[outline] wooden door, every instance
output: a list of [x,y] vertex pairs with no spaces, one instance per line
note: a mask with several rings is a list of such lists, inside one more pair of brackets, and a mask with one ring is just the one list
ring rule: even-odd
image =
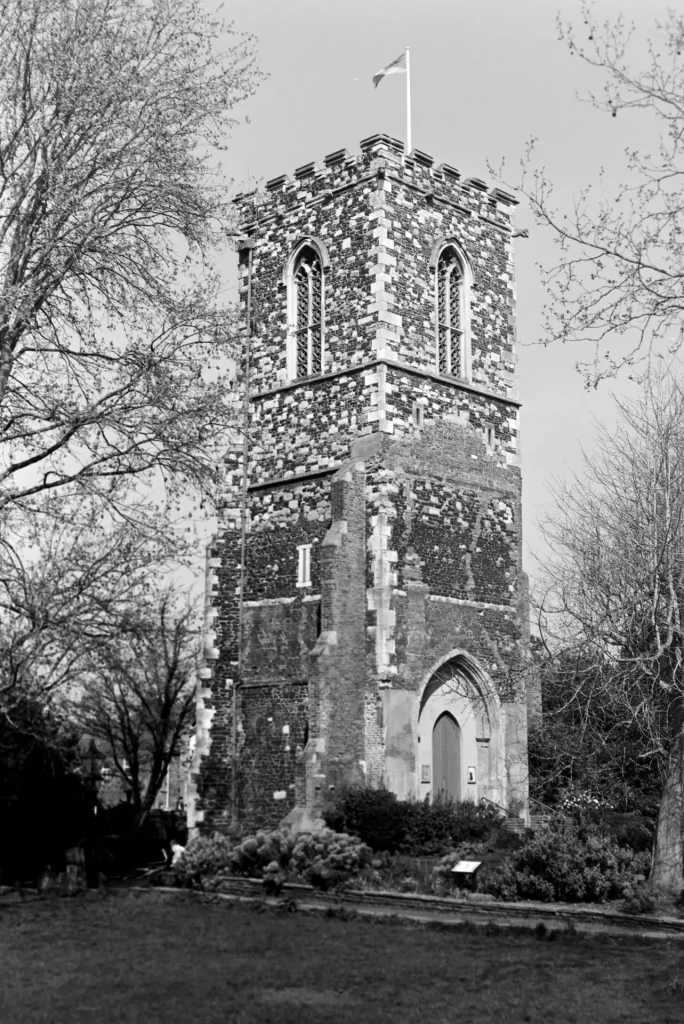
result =
[[443,713],[436,721],[433,731],[433,799],[440,794],[457,800],[461,800],[460,728],[454,718],[449,713]]

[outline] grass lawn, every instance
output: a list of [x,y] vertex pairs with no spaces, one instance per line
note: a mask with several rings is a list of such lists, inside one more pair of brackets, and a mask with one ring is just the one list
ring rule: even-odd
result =
[[549,941],[516,934],[489,935],[293,914],[259,913],[227,904],[203,905],[189,900],[124,894],[94,899],[79,898],[0,906],[0,1020],[5,1024],[260,1024],[414,1024],[482,1024],[496,1022],[680,1024],[684,1019],[684,946],[680,943],[621,943],[581,939]]

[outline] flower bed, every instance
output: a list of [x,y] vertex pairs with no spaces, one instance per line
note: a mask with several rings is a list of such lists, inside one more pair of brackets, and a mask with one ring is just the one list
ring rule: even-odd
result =
[[635,913],[651,910],[654,902],[646,886],[650,865],[650,852],[624,845],[597,823],[568,821],[559,817],[537,833],[519,837],[493,829],[484,840],[470,840],[453,845],[444,857],[375,853],[357,837],[327,829],[295,835],[284,829],[258,833],[241,839],[222,836],[201,837],[191,841],[177,866],[177,878],[182,885],[215,890],[232,877],[239,876],[263,880],[266,891],[278,892],[286,881],[306,883],[323,890],[347,886],[362,891],[384,891],[441,896],[455,894],[458,888],[451,871],[458,860],[477,860],[482,863],[477,876],[477,890],[499,900],[586,903],[620,900]]
[[346,883],[370,866],[372,854],[369,848],[356,837],[337,833],[327,829],[316,832],[294,834],[284,829],[267,832],[262,831],[239,840],[234,840],[216,833],[211,837],[199,837],[191,841],[176,865],[177,876],[181,884],[206,888],[217,887],[225,877],[233,875],[263,879],[267,888],[277,890],[286,880],[303,881],[322,889],[332,888]]
[[[511,852],[498,863],[484,863],[478,875],[478,889],[502,900],[522,900],[566,902],[602,902],[606,900],[629,900],[643,903],[643,909],[648,909],[645,888],[650,868],[650,853],[622,846],[595,826],[555,819],[546,828],[527,838],[520,848]],[[460,859],[481,859],[477,847],[462,847],[445,857],[435,872],[443,887],[448,886],[453,866]]]

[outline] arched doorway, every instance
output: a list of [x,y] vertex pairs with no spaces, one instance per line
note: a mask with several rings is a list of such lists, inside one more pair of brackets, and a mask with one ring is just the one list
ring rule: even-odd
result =
[[451,714],[444,712],[437,718],[433,730],[432,745],[433,775],[432,792],[434,797],[441,795],[457,800],[462,799],[461,784],[461,731],[459,725]]

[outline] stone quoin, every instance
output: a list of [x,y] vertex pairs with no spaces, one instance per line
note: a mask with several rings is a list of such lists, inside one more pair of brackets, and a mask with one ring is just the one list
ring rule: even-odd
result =
[[526,580],[522,571],[521,488],[515,342],[515,296],[511,217],[515,199],[416,150],[406,157],[401,142],[380,134],[363,141],[358,157],[341,150],[268,183],[264,191],[237,197],[244,240],[238,254],[244,331],[251,302],[251,356],[242,676],[238,653],[243,443],[227,453],[219,532],[207,554],[207,659],[198,690],[197,731],[188,805],[190,827],[201,832],[224,831],[236,820],[242,827],[308,824],[315,819],[332,792],[345,784],[385,785],[403,799],[447,794],[459,799],[489,799],[527,820],[527,678],[529,629]]

